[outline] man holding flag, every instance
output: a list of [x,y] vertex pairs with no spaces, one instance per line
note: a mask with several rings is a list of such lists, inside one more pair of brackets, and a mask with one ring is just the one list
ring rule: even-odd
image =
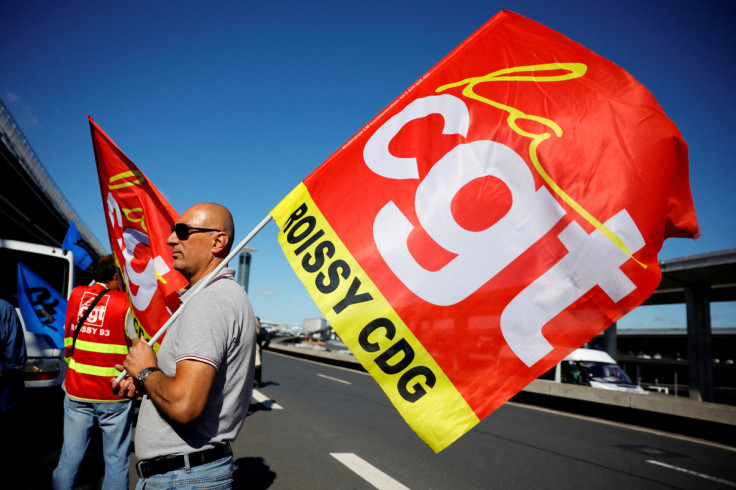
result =
[[[512,12],[502,10],[391,103],[269,212],[281,230],[277,237],[285,256],[330,324],[420,437],[435,452],[441,451],[559,361],[647,299],[662,279],[656,255],[666,237],[697,237],[698,227],[689,187],[687,144],[651,94],[622,68],[547,27]],[[108,210],[111,241],[119,244],[128,275],[141,283],[136,297],[144,332],[150,333],[167,314],[144,317],[146,313],[172,307],[176,279],[152,230],[155,215],[159,232],[169,224],[154,188],[91,121],[103,198]],[[223,227],[215,225],[217,214],[196,206],[179,219],[168,242],[174,246],[174,271],[181,271],[192,285],[211,270],[208,255],[224,260]],[[173,364],[196,354],[179,350],[178,340],[162,344],[168,362],[146,387],[153,404],[170,417],[171,399],[187,401],[189,382],[202,374],[208,394],[214,373]],[[137,343],[124,367],[133,375],[141,374],[140,386],[155,365],[154,352]],[[144,458],[186,453],[189,440],[182,438],[183,444],[143,452]],[[119,389],[132,395],[135,387],[129,379]],[[172,293],[157,299],[152,293],[163,288]],[[448,345],[448,333],[464,340]],[[125,165],[100,166],[101,160]]]
[[166,243],[172,246],[173,267],[188,280],[187,292],[200,281],[209,280],[195,295],[182,294],[181,310],[161,344],[158,354],[145,342],[134,340],[130,352],[119,369],[125,369],[130,376],[112,384],[113,390],[122,396],[137,398],[143,395],[136,432],[135,449],[139,461],[137,471],[140,478],[137,488],[166,488],[205,478],[212,484],[219,483],[224,486],[232,485],[233,457],[229,442],[237,437],[246,416],[254,375],[255,318],[247,295],[234,278],[234,270],[225,268],[214,278],[208,277],[227,257],[233,243],[234,227],[231,213],[222,205],[206,203],[190,207],[172,227]]

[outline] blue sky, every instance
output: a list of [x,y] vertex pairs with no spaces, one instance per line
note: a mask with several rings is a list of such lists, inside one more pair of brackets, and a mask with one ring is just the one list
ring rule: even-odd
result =
[[[91,230],[105,244],[107,239],[87,119],[90,115],[154,183],[180,213],[195,202],[218,201],[233,210],[238,235],[243,238],[296,185],[381,110],[463,40],[501,9],[508,8],[557,30],[626,69],[653,93],[669,117],[677,124],[689,146],[691,183],[702,234],[698,240],[667,239],[659,258],[681,257],[736,247],[736,200],[735,139],[732,133],[736,119],[736,3],[730,0],[690,1],[545,2],[541,1],[405,1],[342,2],[317,0],[309,2],[112,2],[46,1],[0,2],[0,95],[53,179]],[[277,228],[272,222],[255,239],[249,292],[257,315],[274,322],[290,323],[321,315],[284,258],[276,240]],[[685,326],[684,307],[638,308],[620,322],[621,327]],[[736,326],[736,304],[713,304],[713,326]]]

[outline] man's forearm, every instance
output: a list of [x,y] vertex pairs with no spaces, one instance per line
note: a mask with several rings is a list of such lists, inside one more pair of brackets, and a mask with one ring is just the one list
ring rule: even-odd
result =
[[199,417],[204,410],[212,382],[216,371],[213,367],[202,363],[190,361],[183,361],[177,365],[177,372],[174,378],[169,377],[161,371],[155,371],[149,374],[145,381],[144,390],[156,407],[160,410],[169,418],[177,423],[184,424],[188,423]]
[[176,422],[181,424],[185,424],[196,418],[199,414],[193,416],[182,401],[184,397],[180,394],[178,394],[174,384],[174,378],[170,378],[160,371],[155,371],[148,376],[145,382],[144,391],[158,409],[164,413],[167,417]]

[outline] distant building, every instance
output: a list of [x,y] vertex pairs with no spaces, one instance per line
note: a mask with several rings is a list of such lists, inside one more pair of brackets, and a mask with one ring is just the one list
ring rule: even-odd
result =
[[305,334],[309,334],[326,328],[328,324],[324,318],[309,318],[302,321],[301,331]]

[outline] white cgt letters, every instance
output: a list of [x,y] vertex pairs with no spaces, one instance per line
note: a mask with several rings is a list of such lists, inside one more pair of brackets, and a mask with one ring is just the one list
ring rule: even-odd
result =
[[[388,202],[377,214],[373,227],[374,239],[380,254],[397,277],[413,292],[427,302],[442,306],[455,304],[467,298],[539,240],[566,214],[545,186],[535,191],[533,175],[521,157],[506,145],[489,140],[481,140],[456,146],[439,160],[419,184],[415,197],[415,210],[419,222],[436,243],[457,256],[438,271],[429,271],[419,265],[408,250],[407,240],[414,227],[393,202]],[[597,284],[616,302],[636,288],[619,268],[629,257],[599,231],[589,235],[574,221],[558,235],[570,253],[525,289],[506,306],[501,318],[501,330],[509,346],[526,365],[532,366],[553,349],[542,334],[543,326]],[[415,158],[398,158],[390,154],[388,147],[391,140],[409,121],[433,114],[441,114],[445,121],[443,133],[466,135],[470,124],[469,112],[463,101],[448,94],[417,99],[391,118],[374,133],[364,148],[364,162],[376,174],[393,179],[419,179],[417,163]],[[512,206],[505,216],[485,230],[475,232],[464,229],[455,220],[451,212],[452,198],[468,183],[485,176],[493,176],[504,182],[512,194]],[[643,247],[644,241],[637,227],[626,211],[622,210],[605,224],[621,238],[632,253]]]

